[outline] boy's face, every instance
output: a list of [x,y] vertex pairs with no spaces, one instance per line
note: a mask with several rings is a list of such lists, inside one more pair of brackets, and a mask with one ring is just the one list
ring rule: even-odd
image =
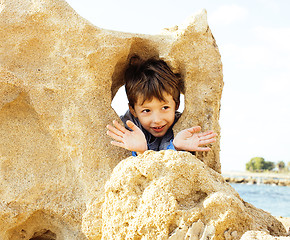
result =
[[146,101],[142,104],[140,97],[137,102],[134,106],[134,110],[130,105],[129,108],[134,117],[138,118],[140,122],[144,129],[145,129],[155,137],[163,137],[167,131],[172,125],[174,122],[175,118],[176,104],[171,95],[164,92],[163,97],[164,95],[165,102],[159,100],[153,97],[152,101]]

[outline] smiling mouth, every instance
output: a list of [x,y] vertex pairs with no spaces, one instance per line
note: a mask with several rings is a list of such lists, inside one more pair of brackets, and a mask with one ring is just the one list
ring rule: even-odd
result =
[[152,127],[154,131],[159,132],[160,132],[164,129],[165,125],[158,127]]

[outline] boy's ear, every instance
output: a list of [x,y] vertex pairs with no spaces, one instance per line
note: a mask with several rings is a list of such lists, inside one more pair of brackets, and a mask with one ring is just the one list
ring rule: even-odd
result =
[[129,109],[129,110],[134,117],[137,118],[137,116],[135,111],[133,107],[129,104],[128,103]]
[[176,109],[177,111],[180,105],[180,103],[179,103],[177,104],[176,105]]

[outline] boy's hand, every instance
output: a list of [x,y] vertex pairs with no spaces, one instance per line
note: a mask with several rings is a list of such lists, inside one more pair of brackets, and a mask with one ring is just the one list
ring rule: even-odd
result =
[[147,149],[147,142],[144,134],[132,121],[128,120],[126,123],[129,128],[133,130],[131,131],[128,130],[116,121],[112,121],[114,126],[108,125],[107,126],[107,130],[108,128],[107,134],[115,140],[111,142],[111,144],[120,147],[124,148],[128,150],[137,152],[139,154],[145,152]]
[[196,127],[189,128],[181,131],[177,134],[173,141],[173,144],[176,149],[176,150],[195,151],[208,151],[211,149],[208,147],[201,147],[211,143],[212,143],[216,141],[215,137],[218,135],[212,131],[207,131],[203,133],[198,133],[202,130],[200,126],[196,126]]

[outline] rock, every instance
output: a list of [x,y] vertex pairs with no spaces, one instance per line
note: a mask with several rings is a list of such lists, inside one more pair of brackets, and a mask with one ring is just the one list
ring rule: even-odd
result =
[[[0,205],[0,239],[35,238],[75,239],[100,238],[102,233],[101,208],[104,198],[104,185],[116,165],[122,160],[130,156],[130,152],[110,145],[111,140],[106,134],[105,126],[119,117],[111,107],[111,101],[117,91],[124,83],[122,75],[130,57],[135,53],[144,58],[159,57],[165,60],[176,73],[180,73],[185,82],[185,109],[182,116],[174,128],[175,132],[191,126],[200,125],[203,130],[211,129],[219,133],[221,129],[218,124],[221,94],[223,85],[221,59],[218,48],[207,23],[205,10],[184,25],[155,36],[117,32],[98,28],[78,15],[64,0],[2,0],[0,4],[0,181],[1,200]],[[219,137],[209,153],[198,154],[198,157],[214,170],[220,172],[219,149]]]
[[177,228],[173,233],[168,239],[169,240],[174,240],[185,239],[187,235],[186,236],[187,232],[187,228]]
[[193,155],[187,152],[167,151],[158,152],[148,151],[137,157],[130,157],[124,160],[117,165],[105,187],[105,200],[102,213],[103,225],[103,239],[152,239],[240,239],[244,233],[251,230],[264,231],[271,235],[284,236],[286,232],[282,224],[268,213],[242,200],[237,192],[225,181],[221,175],[207,166]]
[[251,177],[250,178],[240,177],[224,177],[224,179],[226,182],[233,183],[239,183],[246,184],[244,183],[251,184],[266,184],[271,185],[286,186],[290,186],[290,181],[286,179],[275,179],[271,177],[268,177],[255,179]]
[[178,240],[183,239],[190,240],[209,239],[213,235],[215,230],[214,227],[210,226],[211,227],[206,226],[206,229],[204,229],[204,225],[199,219],[198,221],[193,223],[189,228],[186,226],[182,226],[182,228],[178,227],[180,228],[175,229],[168,239],[169,240]]
[[215,234],[215,230],[216,230],[214,226],[212,225],[206,225],[206,226],[202,235],[200,239],[203,240],[212,239]]
[[203,234],[204,230],[204,225],[199,219],[196,223],[195,221],[188,230],[187,235],[186,233],[186,238],[190,240],[197,240],[201,238]]
[[241,240],[289,240],[290,238],[290,237],[277,237],[272,236],[269,234],[265,232],[261,231],[248,231],[242,236]]

